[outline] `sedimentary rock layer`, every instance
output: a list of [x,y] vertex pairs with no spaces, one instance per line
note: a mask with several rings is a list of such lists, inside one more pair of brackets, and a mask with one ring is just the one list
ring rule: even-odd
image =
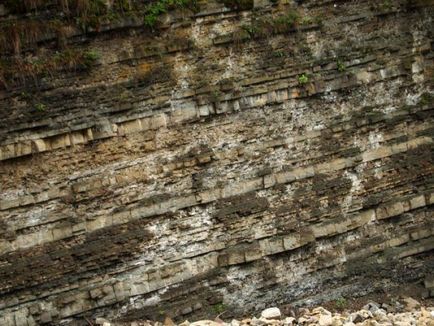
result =
[[[218,2],[201,3],[200,12],[186,16],[169,14],[157,33],[151,34],[139,22],[107,25],[101,32],[72,35],[71,42],[84,49],[97,49],[102,55],[90,72],[65,72],[40,79],[37,86],[15,84],[0,92],[0,325],[54,324],[102,315],[110,319],[158,318],[164,314],[175,318],[206,317],[228,306],[233,311],[253,311],[272,303],[318,301],[348,294],[356,295],[409,282],[425,283],[429,295],[434,295],[432,271],[434,267],[433,62],[433,7],[429,1],[309,1],[280,3],[256,0],[251,10],[228,9]],[[257,21],[280,19],[294,10],[300,18],[289,28],[263,31]],[[49,40],[40,40],[38,48],[50,47]],[[2,20],[11,19],[5,11]]]

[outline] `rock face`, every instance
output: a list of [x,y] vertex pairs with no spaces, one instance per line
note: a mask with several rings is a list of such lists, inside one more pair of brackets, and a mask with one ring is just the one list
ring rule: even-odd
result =
[[[433,81],[433,8],[430,1],[340,1],[314,0],[281,2],[255,1],[250,8],[212,2],[200,3],[196,14],[171,12],[162,18],[158,31],[151,35],[140,21],[127,16],[124,21],[111,22],[84,33],[74,29],[67,40],[86,54],[83,58],[92,61],[91,71],[63,70],[37,77],[37,85],[0,75],[4,88],[0,92],[0,325],[34,325],[66,323],[102,316],[110,320],[156,319],[168,315],[175,319],[206,318],[229,309],[235,312],[257,311],[279,303],[303,304],[348,295],[357,295],[410,282],[425,283],[429,295],[433,295],[434,246]],[[1,21],[27,20],[0,5]],[[39,55],[51,49],[52,35],[36,41]]]

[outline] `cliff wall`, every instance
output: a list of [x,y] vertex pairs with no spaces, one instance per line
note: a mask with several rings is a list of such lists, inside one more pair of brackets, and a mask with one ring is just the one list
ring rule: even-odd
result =
[[199,2],[192,8],[176,7],[158,15],[156,23],[144,20],[139,11],[87,24],[85,29],[76,23],[42,31],[37,19],[45,22],[54,14],[36,0],[30,8],[13,8],[0,4],[0,20],[3,25],[0,108],[0,325],[37,325],[81,322],[102,315],[111,319],[159,318],[166,315],[181,319],[206,317],[227,310],[237,313],[257,310],[270,304],[316,302],[411,284],[424,284],[428,295],[434,295],[434,257],[433,72],[433,7],[431,1],[280,1]]

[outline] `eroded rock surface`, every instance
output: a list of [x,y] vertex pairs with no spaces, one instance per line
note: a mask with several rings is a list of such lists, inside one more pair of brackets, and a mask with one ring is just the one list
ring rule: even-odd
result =
[[[86,322],[85,318],[102,316],[111,320],[155,319],[169,313],[176,320],[207,318],[227,306],[233,311],[253,312],[278,303],[320,302],[344,295],[362,295],[380,288],[392,288],[407,283],[425,284],[426,296],[434,295],[433,140],[433,9],[431,1],[338,1],[316,0],[280,2],[254,1],[254,8],[239,10],[212,1],[200,4],[199,13],[182,15],[168,14],[156,36],[144,31],[141,20],[103,26],[99,32],[71,33],[69,43],[98,50],[102,55],[90,72],[62,72],[40,78],[37,86],[10,84],[0,92],[0,325],[33,325]],[[288,28],[287,15],[295,10],[300,18]],[[51,45],[49,37],[37,44],[42,54]],[[0,4],[1,21],[12,19],[6,8]]]

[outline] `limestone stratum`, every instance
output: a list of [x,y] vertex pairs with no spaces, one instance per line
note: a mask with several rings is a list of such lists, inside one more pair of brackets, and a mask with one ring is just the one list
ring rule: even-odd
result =
[[[95,325],[98,318],[114,325],[145,320],[180,324],[185,321],[215,320],[223,311],[226,324],[241,316],[260,316],[263,309],[287,305],[307,308],[304,324],[314,317],[351,322],[347,317],[316,308],[326,302],[391,293],[428,302],[398,318],[385,309],[384,325],[417,325],[419,318],[430,325],[434,293],[434,6],[432,0],[0,0],[0,326],[67,325]],[[276,325],[290,325],[287,315],[277,318]],[[363,325],[375,325],[381,321],[363,317]]]

